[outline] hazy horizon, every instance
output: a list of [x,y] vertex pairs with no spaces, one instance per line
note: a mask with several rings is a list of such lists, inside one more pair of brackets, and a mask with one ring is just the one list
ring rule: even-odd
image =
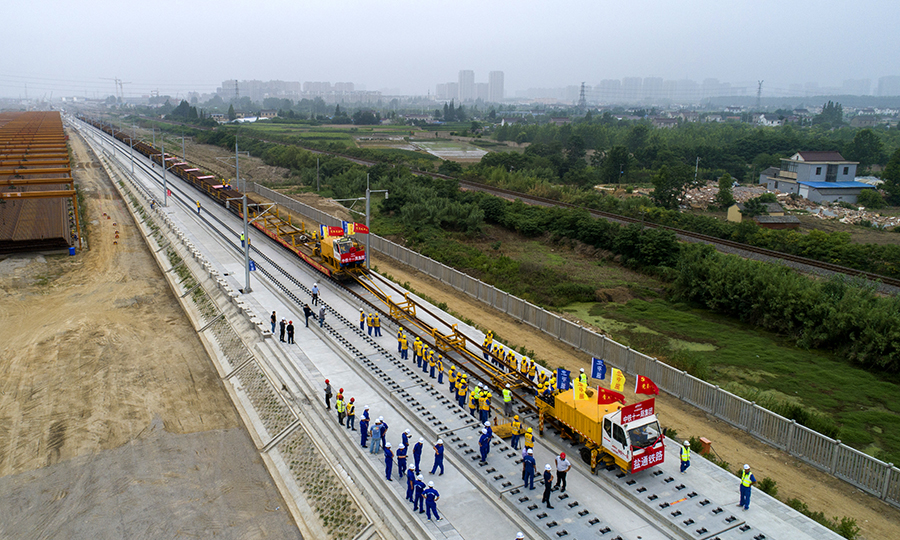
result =
[[627,77],[704,80],[711,77],[734,86],[751,86],[755,96],[756,80],[764,80],[763,96],[790,93],[791,86],[817,82],[820,87],[840,88],[847,79],[870,79],[873,94],[882,76],[899,75],[900,35],[892,28],[879,28],[878,21],[900,20],[900,4],[883,0],[864,0],[847,9],[844,5],[800,0],[725,3],[703,0],[677,5],[657,0],[627,6],[580,0],[553,5],[532,0],[487,2],[463,0],[449,4],[402,0],[305,2],[267,1],[256,5],[229,0],[182,3],[165,0],[149,5],[98,0],[79,8],[70,2],[37,0],[6,5],[6,20],[11,23],[0,37],[6,55],[0,65],[0,97],[24,97],[26,84],[30,98],[45,95],[109,96],[115,93],[112,78],[123,80],[125,97],[159,93],[213,92],[225,79],[352,82],[369,90],[396,89],[407,95],[434,94],[436,84],[456,81],[459,70],[474,70],[476,82],[486,82],[489,71],[504,71],[506,97],[531,88],[555,88]]

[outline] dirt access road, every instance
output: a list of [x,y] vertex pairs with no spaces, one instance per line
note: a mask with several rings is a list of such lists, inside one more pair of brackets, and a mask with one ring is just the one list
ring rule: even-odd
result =
[[234,538],[300,538],[299,534],[195,332],[182,311],[110,181],[80,137],[70,132],[75,180],[86,195],[90,248],[73,257],[62,255],[13,256],[0,260],[0,455],[0,538]]

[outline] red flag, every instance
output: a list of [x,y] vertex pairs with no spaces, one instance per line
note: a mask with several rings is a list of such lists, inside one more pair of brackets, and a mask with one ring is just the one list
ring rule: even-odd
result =
[[356,233],[363,234],[367,234],[369,233],[369,229],[366,225],[357,223],[354,223],[354,232]]
[[602,405],[605,404],[610,404],[616,402],[621,402],[624,406],[625,402],[625,396],[620,393],[600,387],[598,387],[598,404]]
[[654,384],[652,380],[645,376],[639,375],[636,381],[635,393],[638,394],[659,395],[659,389],[655,383]]

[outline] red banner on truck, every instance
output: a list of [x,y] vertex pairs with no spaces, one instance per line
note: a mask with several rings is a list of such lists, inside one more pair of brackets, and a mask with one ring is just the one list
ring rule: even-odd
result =
[[621,423],[624,425],[637,421],[655,414],[655,399],[653,398],[624,407],[621,410]]
[[631,472],[635,473],[661,463],[664,461],[664,445],[661,438],[657,443],[643,450],[635,450],[632,461],[631,468]]

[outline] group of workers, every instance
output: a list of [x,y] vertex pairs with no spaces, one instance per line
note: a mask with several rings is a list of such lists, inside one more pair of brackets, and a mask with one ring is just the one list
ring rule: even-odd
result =
[[[440,520],[436,504],[440,496],[433,482],[424,483],[421,473],[420,466],[425,440],[421,436],[414,445],[410,444],[411,429],[407,429],[401,433],[401,440],[395,451],[390,441],[385,440],[389,426],[384,417],[380,416],[372,422],[368,406],[364,406],[359,425],[361,448],[368,448],[371,454],[383,453],[385,461],[385,476],[388,481],[393,481],[393,468],[395,459],[397,464],[397,473],[401,480],[406,474],[407,488],[407,499],[414,504],[413,509],[425,514],[428,520],[434,519]],[[355,398],[351,397],[348,402],[344,402],[344,389],[340,388],[336,395],[335,407],[339,424],[355,432]],[[439,476],[444,474],[444,448],[442,439],[437,439],[433,446],[434,456],[433,464],[430,474],[434,474],[439,471]],[[326,408],[330,410],[331,400],[333,393],[329,378],[325,380],[324,392]],[[410,447],[412,454],[412,463],[408,463]]]
[[369,336],[377,337],[381,337],[381,321],[378,313],[372,313],[366,314],[363,308],[360,308],[360,315],[359,321],[361,330],[367,331]]

